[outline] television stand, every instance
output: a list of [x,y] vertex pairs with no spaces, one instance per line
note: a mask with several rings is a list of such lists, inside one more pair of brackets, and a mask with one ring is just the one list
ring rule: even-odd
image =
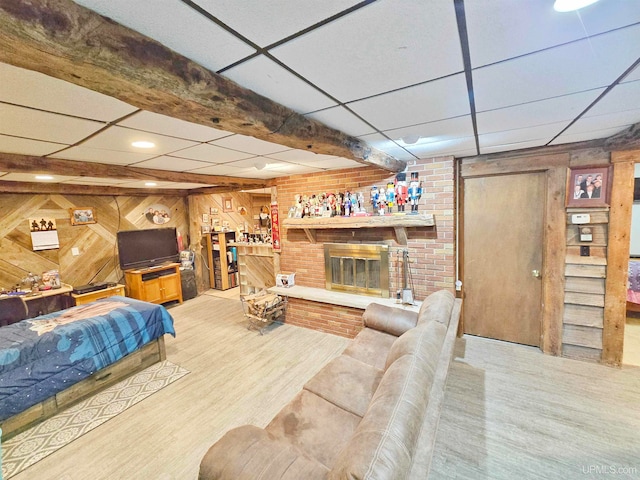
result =
[[125,280],[128,297],[152,303],[160,304],[175,300],[178,300],[181,304],[183,300],[180,273],[180,263],[171,263],[163,265],[155,266],[149,268],[125,270]]

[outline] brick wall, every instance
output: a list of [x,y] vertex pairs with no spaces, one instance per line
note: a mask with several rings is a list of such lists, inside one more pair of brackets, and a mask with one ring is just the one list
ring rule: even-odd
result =
[[[454,291],[455,273],[455,187],[454,160],[451,156],[420,160],[407,171],[407,182],[411,172],[418,172],[423,185],[423,192],[419,205],[419,212],[435,214],[436,228],[408,229],[408,246],[396,244],[394,229],[388,228],[341,230],[317,230],[317,244],[310,243],[302,230],[287,230],[281,227],[282,251],[280,259],[280,271],[296,272],[296,284],[316,288],[325,288],[323,243],[384,243],[390,246],[390,290],[392,297],[398,288],[402,288],[402,275],[398,276],[397,264],[398,252],[408,248],[415,298],[419,301],[440,288]],[[362,192],[369,206],[371,186],[383,187],[396,176],[373,166],[308,175],[300,175],[277,179],[276,184],[279,209],[281,219],[287,218],[289,207],[294,205],[296,194],[316,195],[320,193],[349,191]],[[287,322],[350,337],[355,336],[362,326],[359,318],[362,311],[340,307],[330,310],[330,314],[320,315],[320,311],[328,312],[326,304],[301,301],[292,302],[287,315]],[[354,310],[357,314],[359,327],[353,329]],[[328,319],[331,315],[344,317],[344,321]],[[315,319],[305,323],[304,317]]]

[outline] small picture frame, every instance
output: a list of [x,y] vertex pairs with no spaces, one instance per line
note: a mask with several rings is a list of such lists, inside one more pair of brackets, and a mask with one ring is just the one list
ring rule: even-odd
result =
[[223,197],[223,212],[233,212],[233,206],[232,197]]
[[93,224],[97,223],[97,217],[96,212],[94,207],[76,207],[70,209],[70,218],[72,226],[89,224]]
[[215,207],[210,207],[210,214],[213,215],[218,215],[219,211],[219,209]]
[[208,213],[203,213],[202,216],[202,223],[206,224],[210,223],[210,218]]
[[566,203],[566,207],[600,207],[609,206],[610,167],[595,166],[597,167],[591,167],[569,168],[567,176]]
[[211,226],[207,224],[203,224],[202,226],[201,224],[201,233],[204,234],[209,234],[211,231]]

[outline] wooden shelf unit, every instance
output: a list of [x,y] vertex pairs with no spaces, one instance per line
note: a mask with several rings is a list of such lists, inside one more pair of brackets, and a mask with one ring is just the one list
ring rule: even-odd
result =
[[234,243],[233,246],[237,247],[238,270],[240,289],[240,295],[250,294],[275,285],[275,275],[273,259],[274,256],[272,244],[238,243]]
[[348,229],[371,228],[394,228],[396,236],[397,242],[402,245],[407,245],[407,228],[435,227],[435,220],[433,214],[412,214],[398,215],[390,214],[392,215],[372,216],[330,217],[288,218],[284,219],[282,223],[284,228],[289,229],[303,229],[311,243],[316,243],[316,230],[323,229]]
[[160,304],[175,300],[183,302],[179,263],[171,263],[169,264],[142,269],[125,270],[125,280],[127,292],[129,297],[152,303]]
[[237,251],[236,247],[230,244],[235,243],[235,232],[231,231],[229,232],[215,232],[206,235],[210,282],[211,288],[221,290],[225,290],[239,286],[238,279]]

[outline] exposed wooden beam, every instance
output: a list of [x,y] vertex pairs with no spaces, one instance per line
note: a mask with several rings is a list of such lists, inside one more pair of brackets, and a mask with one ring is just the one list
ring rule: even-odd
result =
[[141,180],[150,180],[193,183],[223,187],[225,191],[241,189],[262,188],[266,186],[266,182],[262,180],[223,176],[209,175],[161,170],[88,162],[84,162],[15,154],[0,153],[0,171],[27,173],[45,173],[69,176],[109,178]]
[[189,190],[183,189],[133,188],[127,188],[107,186],[82,185],[39,182],[0,181],[0,193],[21,193],[44,194],[62,194],[85,195],[136,196],[149,196],[153,195],[172,196],[187,196],[193,193]]
[[609,151],[632,150],[640,149],[640,123],[636,123],[625,130],[606,139],[605,146]]
[[364,142],[297,113],[202,67],[153,40],[116,23],[69,0],[0,0],[0,61],[49,75],[119,99],[142,109],[300,149],[348,158],[395,172],[404,170],[406,163],[370,147]]

